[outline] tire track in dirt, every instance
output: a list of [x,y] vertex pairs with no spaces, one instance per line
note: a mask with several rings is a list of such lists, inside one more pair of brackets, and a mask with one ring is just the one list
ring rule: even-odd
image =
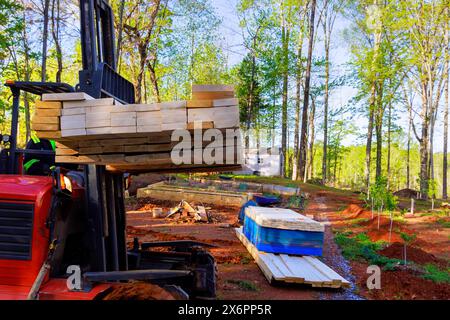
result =
[[346,279],[351,282],[350,288],[342,289],[338,291],[324,291],[319,294],[319,300],[363,300],[363,298],[356,294],[357,288],[355,282],[357,281],[351,272],[351,268],[347,260],[342,255],[339,247],[335,242],[331,226],[328,221],[327,212],[331,211],[326,204],[328,198],[321,196],[318,197],[314,198],[310,206],[308,206],[307,211],[316,212],[316,220],[325,223],[325,227],[323,255],[323,261],[334,270]]

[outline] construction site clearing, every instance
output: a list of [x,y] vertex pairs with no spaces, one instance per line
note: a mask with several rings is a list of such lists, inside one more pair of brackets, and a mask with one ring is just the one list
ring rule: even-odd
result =
[[[352,299],[447,299],[450,292],[450,285],[448,281],[449,255],[448,249],[450,233],[448,226],[449,217],[440,211],[430,212],[421,203],[413,218],[396,218],[393,224],[393,232],[389,232],[390,219],[385,216],[380,216],[380,228],[376,216],[372,218],[372,211],[365,209],[357,193],[309,184],[299,183],[293,188],[289,180],[240,176],[232,181],[222,181],[215,175],[190,176],[191,178],[155,175],[136,176],[135,184],[142,186],[148,181],[149,187],[133,189],[139,195],[132,194],[127,200],[127,239],[130,247],[135,236],[144,241],[161,241],[184,240],[200,241],[212,246],[206,249],[215,257],[217,265],[217,299]],[[239,221],[240,206],[231,202],[227,204],[217,201],[210,201],[202,195],[196,196],[200,189],[206,189],[209,193],[253,195],[266,188],[273,190],[274,186],[285,192],[279,196],[278,208],[289,208],[311,219],[318,221],[324,226],[323,255],[317,259],[338,276],[342,282],[337,285],[312,285],[306,281],[272,281],[258,261],[258,254],[242,237],[242,225]],[[367,267],[376,260],[383,270],[380,290],[368,290],[367,285]],[[150,198],[145,191],[162,187],[184,191],[175,198],[172,194],[170,199],[157,199],[161,193],[149,192]],[[407,264],[403,264],[405,247],[401,237],[402,233],[417,234],[416,241],[407,245]],[[364,256],[359,246],[366,246],[373,251],[374,257]],[[190,201],[179,199],[187,196],[192,190]],[[301,256],[281,255],[282,260],[288,257],[301,258]],[[401,198],[401,204],[410,202],[408,198]],[[302,198],[303,206],[298,206],[298,197]],[[134,298],[122,294],[121,299]],[[203,215],[203,219],[199,219],[199,208]],[[444,279],[436,279],[440,273]],[[240,201],[247,201],[244,196]],[[294,190],[296,194],[288,194]]]

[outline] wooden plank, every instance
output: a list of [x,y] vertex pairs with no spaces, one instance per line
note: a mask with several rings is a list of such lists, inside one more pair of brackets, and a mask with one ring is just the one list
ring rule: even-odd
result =
[[97,146],[93,147],[80,147],[79,149],[79,153],[84,155],[91,154],[99,154],[103,152],[103,150],[101,146]]
[[33,117],[32,122],[32,123],[47,124],[59,124],[59,117]]
[[40,138],[49,139],[58,139],[62,138],[62,136],[61,131],[36,131],[36,135]]
[[94,120],[86,118],[85,128],[93,128],[108,127],[108,129],[111,125],[111,120],[109,119],[98,119]]
[[202,108],[192,108],[187,110],[188,117],[187,122],[203,121],[214,121],[214,122],[222,120],[230,120],[239,121],[239,110],[237,106],[231,106],[229,107]]
[[172,148],[172,144],[168,143],[167,144],[163,144],[145,145],[134,145],[124,146],[124,151],[125,153],[138,152],[145,152],[143,153],[150,152],[155,152],[170,151]]
[[234,92],[234,86],[230,85],[211,85],[213,84],[201,85],[195,84],[193,85],[192,86],[192,92]]
[[150,162],[155,164],[158,163],[171,163],[171,160],[170,153],[166,152],[161,152],[163,153],[153,153],[137,155],[130,156],[126,156],[125,158],[126,162],[131,163],[141,163],[141,164]]
[[[257,264],[263,272],[270,283],[273,279],[290,283],[303,283],[312,285],[314,287],[323,287],[338,288],[344,286],[351,285],[348,281],[341,277],[317,258],[306,256],[298,256],[276,255],[259,251],[254,246],[244,235],[241,228],[235,228],[237,236],[241,241],[255,260]],[[318,267],[328,269],[325,274],[318,271]],[[342,279],[340,283],[331,280],[338,277]]]
[[56,117],[61,115],[61,109],[50,109],[40,108],[36,108],[34,114],[35,117]]
[[60,102],[54,101],[56,102],[45,101],[37,100],[35,103],[35,107],[41,109],[61,109],[62,107],[62,103]]
[[96,128],[86,128],[86,131],[87,135],[92,135],[107,134],[112,133],[111,131],[111,127],[98,127]]
[[89,100],[93,100],[94,98],[83,92],[72,92],[68,93],[55,93],[43,94],[42,97],[42,101],[72,101]]
[[188,128],[186,122],[180,122],[178,123],[163,123],[161,126],[161,130],[164,131],[181,130]]
[[61,130],[61,136],[64,137],[82,136],[85,136],[86,134],[86,130],[85,128],[79,129],[69,129]]
[[122,145],[109,145],[107,146],[102,146],[102,153],[123,153],[125,149],[126,146]]
[[115,127],[111,127],[111,133],[117,133],[115,134],[124,133],[136,133],[136,126],[119,126]]
[[[111,127],[127,127],[134,126],[134,131],[131,132],[136,132],[136,112],[114,112],[112,113],[111,114]],[[113,128],[112,132],[115,132]],[[128,132],[130,131],[125,131]]]
[[159,124],[149,125],[138,125],[137,128],[137,132],[140,133],[144,133],[161,132],[162,130],[160,122]]
[[144,144],[148,142],[148,138],[147,137],[125,138],[111,138],[111,137],[107,139],[89,140],[84,140],[79,142],[80,147],[90,147],[99,145],[102,146],[122,146],[127,145]]
[[345,287],[350,287],[350,282],[348,281],[333,270],[328,266],[320,261],[320,260],[312,258],[312,257],[305,256],[304,258],[320,272],[328,278],[332,280],[333,284],[338,285]]
[[100,161],[104,164],[111,163],[125,163],[125,155],[121,154],[112,154],[108,155],[99,155]]
[[213,100],[212,105],[215,107],[234,106],[236,106],[239,104],[239,100],[236,98],[229,98],[225,99],[219,99]]
[[235,97],[234,92],[223,91],[219,92],[193,92],[192,95],[192,100],[206,100],[225,99],[233,98]]
[[71,155],[77,155],[78,153],[78,151],[71,149],[66,149],[56,148],[56,155],[62,156]]
[[162,117],[160,112],[150,111],[148,112],[138,112],[136,113],[137,119],[137,126],[145,126],[156,125],[160,125],[161,121],[162,121]]
[[84,114],[80,115],[62,116],[61,117],[61,129],[63,130],[78,129],[85,129],[86,125],[86,116]]
[[58,163],[73,163],[84,164],[95,163],[99,161],[99,158],[94,156],[58,156],[58,154],[55,158],[55,162]]
[[188,130],[201,129],[213,129],[214,127],[214,122],[212,121],[199,121],[195,122],[188,122],[187,124],[187,128]]
[[177,109],[173,110],[169,109],[167,110],[161,110],[161,123],[163,124],[174,123],[183,122],[187,122],[187,118],[186,109]]
[[61,115],[65,116],[70,115],[75,115],[84,114],[86,113],[86,109],[82,107],[78,108],[74,108],[62,109],[61,111]]
[[31,128],[32,130],[41,131],[57,131],[60,129],[59,124],[44,124],[31,122]]
[[134,110],[137,112],[146,112],[155,111],[159,111],[161,106],[157,103],[153,103],[155,104],[134,104]]
[[263,227],[283,229],[286,230],[296,230],[320,232],[324,232],[324,226],[318,222],[305,216],[293,211],[294,210],[279,208],[253,207],[248,207],[245,212],[245,214],[259,225]]
[[213,100],[191,100],[187,101],[187,108],[209,108],[213,107]]
[[101,98],[99,99],[88,99],[80,101],[64,101],[63,103],[63,107],[64,109],[77,108],[84,107],[82,108],[89,107],[110,106],[114,105],[115,101],[113,98]]
[[186,109],[186,101],[182,100],[180,101],[162,102],[157,104],[162,112],[164,110],[175,109]]
[[236,234],[239,239],[247,249],[269,282],[270,284],[274,280],[283,280],[284,276],[281,271],[277,268],[273,266],[270,260],[266,258],[264,253],[260,254],[260,253],[251,243],[245,236],[242,231],[242,227],[235,229]]

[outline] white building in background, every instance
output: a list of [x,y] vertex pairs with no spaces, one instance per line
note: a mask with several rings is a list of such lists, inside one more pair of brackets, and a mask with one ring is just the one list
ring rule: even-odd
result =
[[281,169],[282,159],[281,148],[261,148],[259,153],[257,148],[243,149],[243,169],[238,173],[251,174],[255,174],[263,176],[281,176]]

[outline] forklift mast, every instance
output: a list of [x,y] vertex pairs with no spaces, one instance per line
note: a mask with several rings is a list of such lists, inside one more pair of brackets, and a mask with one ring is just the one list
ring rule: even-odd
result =
[[83,69],[79,73],[79,83],[76,90],[84,92],[95,98],[111,97],[124,104],[133,104],[135,100],[133,84],[122,77],[116,72],[117,57],[115,55],[114,18],[112,9],[106,0],[80,0],[80,25]]

